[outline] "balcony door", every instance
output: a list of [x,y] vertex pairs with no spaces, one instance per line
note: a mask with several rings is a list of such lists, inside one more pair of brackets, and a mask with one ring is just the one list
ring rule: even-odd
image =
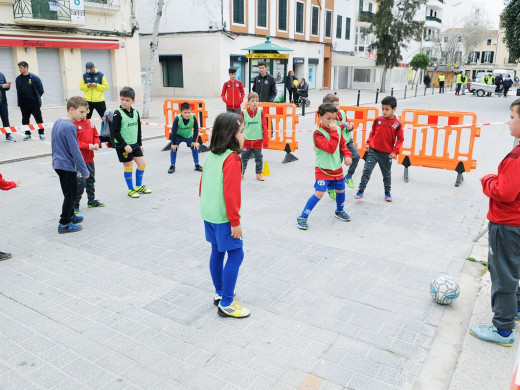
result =
[[58,16],[57,10],[51,10],[50,0],[30,0],[31,4],[32,14],[33,18],[38,19],[57,20]]

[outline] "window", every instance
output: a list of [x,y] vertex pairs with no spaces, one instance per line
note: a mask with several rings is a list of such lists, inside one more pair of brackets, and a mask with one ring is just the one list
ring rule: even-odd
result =
[[296,2],[296,27],[295,32],[298,33],[303,33],[304,31],[304,3],[300,2]]
[[287,0],[279,0],[278,3],[278,30],[283,31],[287,31]]
[[325,37],[330,38],[331,36],[332,18],[332,11],[328,10],[326,10],[325,25]]
[[350,40],[351,21],[351,20],[352,19],[347,17],[346,19],[345,30],[345,38],[346,40]]
[[462,36],[458,36],[457,39],[457,40],[459,43],[462,42]]
[[371,69],[365,69],[355,68],[354,70],[353,81],[356,82],[374,82],[375,80],[375,73],[374,71],[373,73]]
[[487,45],[491,45],[492,43],[492,39],[487,39]]
[[447,43],[448,42],[448,38],[446,35],[444,38],[444,42]]
[[507,63],[512,64],[516,63],[517,62],[515,56],[510,53],[509,54],[508,58]]
[[165,55],[163,56],[159,56],[159,60],[162,64],[163,76],[163,87],[183,87],[183,74],[182,59],[182,55]]
[[342,35],[342,21],[343,17],[339,15],[337,15],[336,34],[336,38],[337,38],[341,39]]
[[311,35],[318,36],[319,30],[319,9],[317,6],[313,6],[312,9],[312,14],[311,31]]
[[245,24],[245,17],[244,0],[233,0],[233,23],[236,24]]
[[471,51],[468,58],[468,63],[477,63],[480,57],[480,52],[476,51]]
[[257,27],[266,28],[267,28],[267,0],[257,0]]
[[373,11],[373,6],[371,2],[368,4],[368,12],[372,13]]
[[492,51],[486,51],[482,52],[482,59],[481,63],[492,63],[493,61],[494,52]]

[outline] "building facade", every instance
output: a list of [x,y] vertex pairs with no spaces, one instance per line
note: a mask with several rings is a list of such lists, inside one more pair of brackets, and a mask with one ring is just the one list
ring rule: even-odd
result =
[[[29,65],[29,71],[39,75],[43,83],[45,92],[42,98],[44,106],[63,106],[69,97],[83,94],[79,88],[80,81],[85,69],[85,63],[91,60],[106,76],[111,88],[105,94],[106,101],[110,101],[118,99],[118,90],[126,85],[132,86],[141,95],[139,44],[134,6],[134,1],[118,0],[56,0],[52,1],[40,0],[0,0],[0,70],[12,84],[18,73],[17,62],[26,61]],[[16,107],[16,93],[6,94],[11,108]]]
[[[256,61],[251,63],[251,75],[245,48],[263,43],[268,35],[273,43],[291,49],[287,69],[283,65],[283,61],[275,61],[272,73],[278,84],[282,83],[287,70],[294,70],[297,77],[306,79],[311,89],[326,89],[331,87],[332,38],[334,33],[334,0],[229,0],[225,1],[207,0],[196,1],[180,0],[175,2],[175,7],[167,6],[164,10],[159,29],[159,60],[152,82],[152,96],[193,97],[219,96],[224,82],[229,79],[228,67],[237,67],[237,78],[242,81],[248,91],[248,83],[256,73]],[[138,3],[142,71],[147,72],[149,48],[155,11],[145,1]]]

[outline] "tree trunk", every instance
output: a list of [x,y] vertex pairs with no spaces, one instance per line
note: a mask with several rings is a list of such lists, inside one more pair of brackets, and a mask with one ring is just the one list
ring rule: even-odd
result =
[[154,20],[153,32],[150,44],[150,56],[147,73],[145,81],[145,87],[143,101],[143,107],[142,118],[150,118],[149,112],[151,100],[151,87],[153,75],[157,63],[158,57],[158,38],[159,26],[163,11],[164,5],[165,0],[157,0],[157,8]]
[[380,92],[386,92],[386,77],[388,68],[385,66],[384,66],[381,78],[381,85]]

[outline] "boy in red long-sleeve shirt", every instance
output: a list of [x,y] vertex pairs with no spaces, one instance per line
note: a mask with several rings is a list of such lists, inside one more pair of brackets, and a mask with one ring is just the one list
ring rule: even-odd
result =
[[242,111],[242,116],[244,119],[246,140],[245,141],[241,156],[242,162],[242,180],[251,154],[254,154],[255,162],[256,166],[255,169],[257,180],[264,181],[263,173],[263,161],[262,148],[267,148],[268,142],[267,120],[262,108],[258,107],[259,95],[255,92],[250,92],[248,96],[248,108]]
[[[494,314],[492,324],[470,327],[470,334],[484,341],[496,343],[505,346],[512,346],[515,340],[512,331],[515,327],[515,320],[520,322],[520,290],[519,286],[520,274],[520,145],[517,145],[502,161],[498,167],[498,174],[489,174],[482,177],[481,182],[484,194],[489,197],[489,210],[487,216],[489,221],[488,230],[489,243],[488,264],[491,280],[491,300],[492,310]],[[520,138],[520,99],[516,99],[510,106],[510,118],[509,123],[511,135],[516,138]]]
[[90,174],[90,175],[86,180],[78,171],[77,178],[77,195],[74,207],[74,213],[79,215],[79,207],[83,192],[86,189],[88,200],[87,204],[89,208],[105,207],[105,204],[95,199],[95,176],[94,151],[98,150],[101,144],[98,133],[95,127],[91,124],[90,120],[85,117],[78,121],[73,122],[77,129],[77,135],[79,148]]
[[227,112],[233,112],[241,115],[241,105],[245,96],[244,88],[242,82],[236,79],[236,68],[229,68],[229,72],[230,80],[224,83],[221,94],[222,99],[226,105]]
[[339,130],[335,120],[337,115],[338,109],[334,104],[328,103],[323,103],[318,109],[318,114],[320,122],[320,126],[313,134],[313,139],[315,147],[316,158],[315,167],[315,192],[308,200],[301,214],[297,219],[297,225],[299,229],[306,230],[308,229],[307,219],[313,209],[322,197],[329,187],[335,189],[337,207],[334,215],[339,219],[346,222],[351,220],[350,216],[344,211],[345,193],[345,185],[341,161],[341,156],[343,156],[345,165],[348,166],[352,163],[352,154],[347,148],[344,136],[341,130],[345,123],[341,124]]
[[385,199],[388,203],[392,201],[391,192],[391,171],[392,159],[396,160],[404,140],[404,135],[401,122],[394,116],[397,105],[397,100],[392,96],[387,96],[381,101],[382,105],[383,116],[378,117],[374,121],[370,135],[366,142],[365,148],[368,152],[368,154],[360,183],[355,199],[363,199],[364,192],[376,163],[380,167],[383,177]]
[[[7,181],[3,178],[1,174],[0,175],[0,190],[7,191],[20,186],[21,185],[21,181]],[[12,257],[11,253],[3,252],[0,251],[0,261],[6,260]]]

